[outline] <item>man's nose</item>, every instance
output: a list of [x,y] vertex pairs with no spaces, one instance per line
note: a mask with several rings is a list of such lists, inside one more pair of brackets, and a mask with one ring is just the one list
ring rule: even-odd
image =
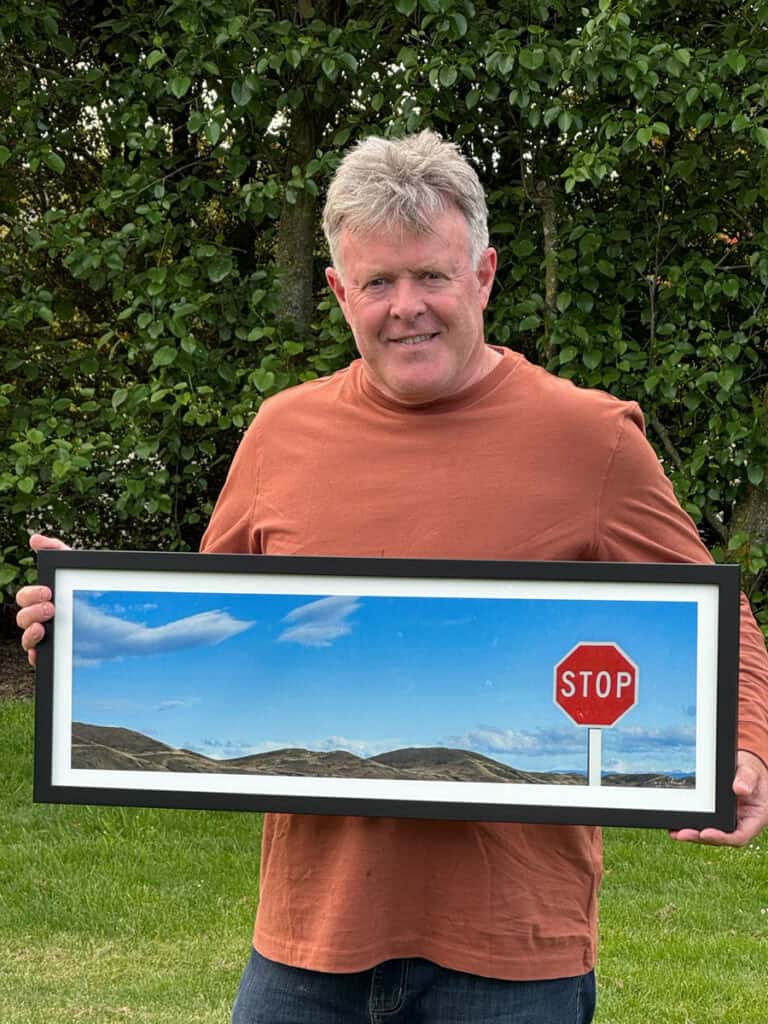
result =
[[427,310],[421,283],[417,278],[405,277],[396,279],[391,292],[390,314],[397,319],[406,320],[413,320]]

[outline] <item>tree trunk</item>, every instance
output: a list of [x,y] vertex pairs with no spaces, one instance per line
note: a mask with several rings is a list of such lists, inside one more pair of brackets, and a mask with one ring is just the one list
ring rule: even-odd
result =
[[[276,249],[276,263],[282,275],[281,286],[281,319],[293,323],[298,330],[305,334],[311,322],[314,304],[314,247],[318,199],[306,190],[296,190],[293,204],[284,198],[280,216]],[[284,174],[284,181],[290,181],[292,165],[305,166],[313,158],[320,139],[317,124],[311,111],[294,110],[288,133]]]
[[556,187],[550,178],[542,178],[528,184],[528,193],[532,201],[540,208],[542,215],[542,230],[545,272],[546,333],[544,355],[548,361],[553,355],[550,333],[551,324],[559,314],[557,303],[559,286],[558,244],[558,211]]
[[[742,531],[746,534],[750,545],[768,546],[768,490],[764,485],[756,486],[750,485],[744,499],[736,505],[729,527],[730,536]],[[764,570],[753,574],[744,573],[743,588],[748,595],[756,590],[763,589],[763,583],[768,573]]]

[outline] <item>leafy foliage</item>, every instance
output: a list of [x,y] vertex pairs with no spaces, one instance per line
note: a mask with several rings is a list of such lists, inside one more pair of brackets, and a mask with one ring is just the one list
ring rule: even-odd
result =
[[0,321],[3,342],[0,422],[7,441],[0,451],[0,585],[9,593],[33,571],[25,547],[28,528],[48,529],[86,544],[163,548],[195,546],[240,433],[265,395],[343,364],[353,351],[339,313],[323,292],[317,209],[342,149],[369,132],[400,133],[429,126],[454,139],[475,163],[489,193],[493,242],[501,253],[499,281],[489,322],[489,340],[518,348],[562,375],[641,401],[653,440],[682,502],[720,558],[740,557],[761,616],[768,537],[766,394],[768,3],[607,0],[586,4],[468,0],[398,0],[373,7],[358,0],[270,0],[256,7],[244,0],[166,0],[162,3],[14,3],[0,11],[3,87],[0,91]]

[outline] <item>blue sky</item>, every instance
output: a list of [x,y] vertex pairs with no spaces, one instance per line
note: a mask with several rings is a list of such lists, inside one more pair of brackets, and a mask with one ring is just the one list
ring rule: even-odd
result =
[[73,719],[135,729],[170,744],[221,758],[291,746],[321,750],[346,749],[363,756],[408,746],[448,746],[474,750],[518,768],[536,770],[583,770],[586,765],[586,730],[573,724],[553,702],[553,666],[579,641],[615,641],[640,668],[640,701],[615,727],[603,731],[603,768],[630,771],[694,771],[696,606],[690,603],[447,598],[200,594],[77,591],[75,595],[73,695]]

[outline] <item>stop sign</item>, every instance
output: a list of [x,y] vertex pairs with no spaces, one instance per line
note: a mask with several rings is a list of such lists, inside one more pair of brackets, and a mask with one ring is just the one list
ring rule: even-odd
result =
[[614,642],[580,642],[554,668],[554,702],[579,726],[610,727],[637,703],[639,671],[634,662]]

